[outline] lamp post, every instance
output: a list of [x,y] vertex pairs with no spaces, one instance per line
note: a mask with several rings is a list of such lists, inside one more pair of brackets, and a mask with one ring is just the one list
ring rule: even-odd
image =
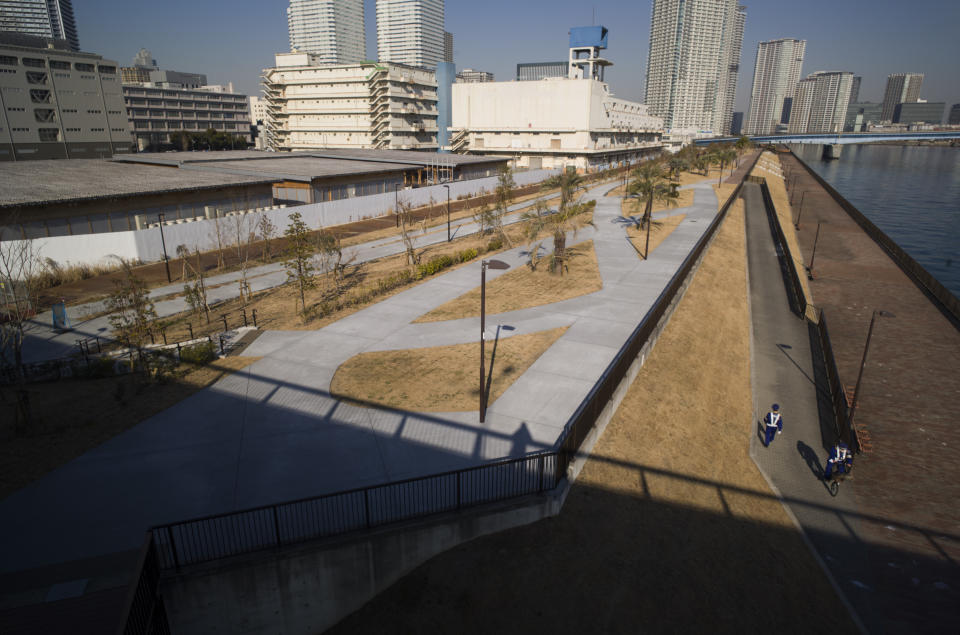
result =
[[165,241],[163,229],[165,214],[162,212],[158,214],[158,222],[160,230],[162,246],[166,271],[166,275],[168,283],[172,282],[171,277],[168,258],[165,246]]
[[451,240],[451,224],[450,201],[450,187],[446,183],[442,186],[446,188],[447,198],[447,232],[448,236],[447,239],[449,243]]
[[814,277],[813,272],[813,268],[815,257],[821,226],[823,223],[823,221],[818,221],[817,228],[813,245],[810,263],[807,267],[808,274],[808,278],[812,280]]
[[861,384],[875,322],[878,317],[886,317],[893,318],[897,316],[887,311],[881,310],[874,310],[872,316],[865,345],[862,359],[854,392],[853,402],[848,420],[848,426],[852,431],[860,394]]
[[794,224],[796,230],[800,230],[800,221],[802,214],[806,190],[804,190],[801,195],[800,208],[798,212],[796,220]]
[[500,260],[492,259],[481,261],[481,309],[480,368],[480,390],[479,417],[480,423],[484,423],[485,419],[486,404],[485,385],[485,278],[486,268],[502,270],[510,268],[508,264]]

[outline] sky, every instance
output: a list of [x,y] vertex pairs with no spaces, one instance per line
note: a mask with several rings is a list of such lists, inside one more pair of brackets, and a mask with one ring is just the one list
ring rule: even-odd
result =
[[[748,3],[735,110],[747,111],[758,41],[789,37],[807,40],[804,75],[820,70],[851,71],[862,77],[860,101],[881,101],[887,74],[903,72],[925,72],[921,98],[960,104],[960,2],[945,0],[762,0]],[[258,95],[260,70],[273,65],[273,54],[289,50],[285,0],[151,0],[73,0],[81,48],[128,66],[141,46],[150,50],[161,68],[206,73],[211,84],[233,82],[236,91]],[[516,63],[566,60],[569,27],[601,24],[609,28],[609,47],[604,55],[614,63],[605,76],[615,95],[642,102],[652,0],[615,0],[587,3],[577,0],[446,0],[446,29],[454,34],[455,66],[493,72],[498,80],[514,80]],[[375,0],[365,0],[368,58],[376,59]]]

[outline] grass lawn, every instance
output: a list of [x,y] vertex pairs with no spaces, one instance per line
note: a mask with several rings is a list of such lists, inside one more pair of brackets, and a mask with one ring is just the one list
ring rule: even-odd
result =
[[[535,271],[526,266],[517,268],[487,283],[486,311],[488,315],[548,304],[598,291],[603,287],[592,240],[579,243],[569,248],[568,271],[562,276],[557,273],[549,273],[546,262],[541,262]],[[479,316],[480,312],[480,286],[434,309],[419,318],[414,322],[433,322]]]
[[[478,363],[478,342],[458,345],[365,353],[353,357],[338,368],[331,383],[331,393],[339,397],[400,409],[427,412],[445,412],[478,410],[479,388]],[[488,405],[493,403],[567,328],[549,330],[499,339],[495,345],[489,341],[485,347],[487,372],[492,375]]]
[[742,203],[734,205],[685,296],[574,485],[559,516],[477,539],[429,560],[328,632],[335,633],[377,632],[381,633],[648,632],[808,632],[829,623],[841,630],[855,630],[843,606],[784,511],[747,454],[752,422],[744,225]]
[[[25,436],[10,438],[12,430],[0,428],[0,491],[1,499],[67,462],[217,381],[232,372],[244,368],[260,358],[236,356],[216,360],[205,366],[180,365],[169,379],[158,383],[144,383],[139,377],[128,375],[86,380],[66,380],[28,385],[35,425]],[[6,388],[2,393],[0,412],[10,413],[12,396]]]

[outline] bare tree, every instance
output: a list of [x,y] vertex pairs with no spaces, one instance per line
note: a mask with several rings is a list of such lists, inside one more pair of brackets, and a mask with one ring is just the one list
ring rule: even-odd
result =
[[0,352],[4,366],[10,367],[14,376],[15,408],[15,431],[20,432],[26,430],[32,419],[28,392],[25,388],[26,379],[23,366],[23,346],[25,329],[37,309],[39,290],[37,281],[41,263],[33,241],[21,239],[14,222],[7,226],[0,226]]
[[[422,253],[418,254],[415,247],[415,233],[417,226],[413,218],[412,211],[412,206],[407,202],[401,200],[398,204],[397,214],[400,225],[401,236],[405,249],[407,261],[407,265],[415,265],[419,264]],[[419,228],[422,234],[426,232],[426,221],[419,223]]]
[[317,239],[317,245],[323,264],[323,271],[332,271],[338,296],[342,291],[344,272],[347,266],[352,263],[355,258],[355,254],[344,261],[344,256],[340,237],[329,231],[325,230],[321,226]]
[[176,251],[176,255],[181,261],[182,268],[181,277],[181,281],[186,279],[187,262],[190,252],[186,245],[181,244],[177,246]]
[[492,216],[492,229],[499,234],[502,239],[512,248],[513,244],[504,229],[504,219],[514,198],[514,192],[516,185],[512,171],[508,166],[504,166],[499,170],[498,177],[498,182],[495,192],[495,207]]
[[306,289],[315,287],[313,249],[309,237],[309,230],[300,213],[295,212],[290,215],[290,223],[284,233],[287,240],[285,267],[287,275],[287,281],[296,283],[298,287],[302,310],[306,314],[305,293]]
[[217,266],[218,270],[222,269],[225,263],[223,253],[224,240],[223,229],[221,226],[221,212],[218,207],[216,210],[215,208],[214,222],[214,226],[211,232],[216,241],[218,254],[218,262]]
[[149,299],[149,290],[145,282],[136,275],[130,261],[117,257],[124,273],[123,279],[114,280],[115,287],[105,302],[110,314],[108,318],[116,338],[131,351],[135,350],[139,359],[143,360],[143,349],[153,322],[157,317],[153,302]]
[[210,323],[209,307],[207,300],[207,296],[205,284],[205,273],[201,261],[201,255],[198,247],[195,251],[196,261],[196,266],[191,268],[194,275],[194,280],[193,284],[187,283],[184,286],[185,298],[192,311],[198,314],[202,311],[205,313],[207,325]]
[[252,293],[248,280],[247,275],[252,244],[256,236],[256,230],[248,216],[238,214],[233,217],[235,226],[237,254],[241,269],[240,288],[240,296],[244,305],[250,301]]

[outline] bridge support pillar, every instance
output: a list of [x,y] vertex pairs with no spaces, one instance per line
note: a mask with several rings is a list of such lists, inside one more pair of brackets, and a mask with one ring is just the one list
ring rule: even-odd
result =
[[841,154],[842,146],[841,144],[824,144],[822,151],[822,159],[827,160],[839,159]]

